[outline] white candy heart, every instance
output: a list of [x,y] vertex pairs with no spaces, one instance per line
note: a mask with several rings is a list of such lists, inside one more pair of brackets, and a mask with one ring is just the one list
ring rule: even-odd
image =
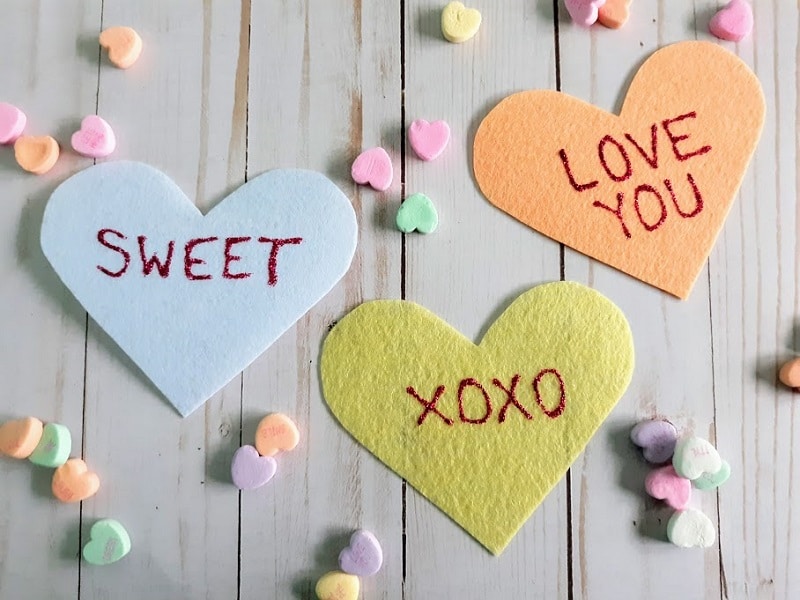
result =
[[722,465],[722,460],[716,449],[707,441],[698,437],[691,437],[678,441],[673,457],[673,465],[676,471],[680,476],[690,480],[694,480],[700,477],[705,473],[713,474],[718,472]]
[[667,531],[668,540],[677,546],[684,548],[700,547],[707,548],[714,544],[716,537],[716,532],[713,524],[705,514],[695,509],[689,509],[674,513],[668,522]]

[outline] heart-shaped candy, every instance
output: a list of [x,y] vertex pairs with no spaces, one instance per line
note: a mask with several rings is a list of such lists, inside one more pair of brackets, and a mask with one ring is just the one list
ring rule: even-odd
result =
[[351,171],[351,176],[356,183],[363,185],[369,185],[379,191],[384,191],[388,190],[392,183],[393,177],[393,168],[391,160],[387,152],[383,148],[377,147],[363,152],[357,157],[352,166]]
[[800,388],[800,358],[795,358],[783,364],[779,372],[779,380],[785,385],[792,388]]
[[441,27],[444,38],[453,43],[462,43],[467,41],[476,35],[480,27],[482,19],[481,14],[478,10],[466,7],[462,2],[454,1],[446,5],[442,13]]
[[359,595],[360,585],[359,577],[352,575],[336,571],[332,571],[324,575],[318,580],[315,590],[318,600],[357,600]]
[[729,4],[714,15],[709,23],[709,31],[716,37],[724,40],[738,42],[751,33],[754,25],[754,19],[751,5],[745,0],[732,0]]
[[698,479],[705,473],[717,473],[722,467],[722,460],[716,449],[707,441],[698,437],[690,437],[679,441],[676,445],[672,461],[676,471],[680,476],[690,480]]
[[650,472],[645,480],[645,489],[650,496],[656,499],[662,500],[669,506],[677,510],[682,510],[687,507],[691,498],[692,483],[689,480],[679,476],[672,465],[668,465]]
[[351,203],[331,181],[319,173],[302,170],[277,170],[253,178],[204,216],[166,175],[142,163],[120,161],[93,166],[71,177],[56,189],[46,206],[41,233],[41,247],[57,274],[91,315],[164,394],[183,416],[188,415],[255,359],[326,294],[348,270],[357,242],[357,223]]
[[70,431],[66,426],[54,423],[49,423],[44,425],[42,437],[29,459],[33,463],[40,466],[51,468],[56,468],[64,464],[69,457],[72,444]]
[[670,422],[662,420],[651,420],[639,423],[631,430],[631,439],[633,443],[642,448],[644,459],[653,464],[664,464],[672,458],[678,437],[677,430]]
[[96,115],[89,115],[82,120],[80,130],[76,132],[72,135],[71,142],[72,148],[78,153],[88,157],[99,158],[105,157],[111,154],[116,148],[116,140],[114,132],[109,124],[103,119]]
[[478,346],[430,312],[411,302],[392,300],[366,302],[339,321],[326,338],[321,358],[321,377],[324,397],[336,418],[357,440],[494,553],[500,553],[529,516],[560,479],[627,388],[633,369],[633,344],[630,329],[620,309],[600,294],[577,283],[561,282],[539,286],[521,295],[491,326]]
[[58,159],[60,152],[58,144],[51,136],[21,136],[14,143],[15,158],[19,166],[26,171],[39,175],[45,174],[54,166]]
[[299,442],[300,434],[294,422],[287,416],[281,413],[275,413],[266,416],[260,421],[256,431],[255,446],[261,456],[273,456],[279,452],[293,450]]
[[112,564],[120,560],[131,551],[131,542],[128,532],[121,523],[113,519],[103,519],[95,523],[90,530],[90,540],[84,547],[82,553],[85,560],[92,565],[101,566]]
[[438,214],[432,201],[424,194],[418,193],[409,197],[401,204],[396,217],[396,224],[398,229],[406,234],[415,231],[426,234],[434,232],[438,225]]
[[431,161],[437,158],[445,149],[450,139],[450,129],[448,124],[444,121],[440,120],[431,123],[423,119],[413,121],[409,128],[408,135],[410,145],[419,158],[425,161]]
[[669,46],[654,53],[635,75],[619,117],[558,91],[542,90],[517,93],[503,100],[481,123],[474,142],[474,168],[476,180],[489,201],[532,228],[587,255],[679,297],[686,298],[705,263],[732,204],[764,125],[765,103],[759,80],[740,58],[713,43],[688,41]]
[[110,62],[121,69],[126,69],[133,65],[138,59],[141,53],[143,46],[142,40],[136,31],[129,27],[116,26],[104,30],[99,37],[99,42],[102,47],[107,49]]
[[607,0],[605,4],[599,8],[597,20],[604,26],[608,28],[615,29],[621,28],[629,19],[630,7],[632,0]]
[[670,541],[677,546],[684,548],[700,547],[705,548],[712,546],[716,538],[716,533],[713,523],[705,514],[695,509],[688,509],[674,513],[668,521],[667,530],[667,536]]
[[606,0],[565,0],[565,6],[573,22],[583,27],[589,27],[598,21],[599,14],[599,10],[606,2]]
[[383,560],[382,548],[376,537],[367,530],[358,530],[351,536],[349,546],[340,551],[339,564],[341,570],[347,573],[363,577],[374,575],[380,570]]
[[0,425],[0,453],[15,458],[21,459],[28,458],[34,451],[42,438],[43,432],[43,424],[40,420],[33,417],[26,417],[28,418],[10,421]]
[[93,496],[99,490],[100,480],[96,473],[89,471],[85,462],[78,458],[71,458],[55,470],[52,482],[52,490],[55,497],[61,501],[67,503],[79,502]]
[[241,490],[251,490],[261,487],[271,480],[277,469],[277,463],[271,456],[261,456],[254,446],[245,445],[238,449],[234,454],[231,467],[231,475],[234,485]]
[[15,142],[21,136],[27,121],[26,115],[17,107],[8,103],[0,102],[0,145],[10,144]]
[[704,473],[699,477],[691,482],[698,489],[705,491],[713,490],[722,485],[728,480],[731,474],[731,468],[728,462],[722,459],[720,469],[715,473]]

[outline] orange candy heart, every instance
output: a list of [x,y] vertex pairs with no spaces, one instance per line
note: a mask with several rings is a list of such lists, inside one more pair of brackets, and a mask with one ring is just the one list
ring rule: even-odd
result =
[[112,27],[103,31],[99,37],[99,42],[102,47],[107,49],[109,60],[116,66],[121,69],[126,69],[133,65],[139,57],[143,48],[142,40],[136,31],[129,27]]
[[598,21],[604,26],[608,28],[615,29],[621,28],[625,24],[629,18],[629,8],[632,0],[607,0],[605,4],[599,8]]
[[55,164],[58,159],[60,153],[58,143],[51,136],[21,136],[16,141],[14,145],[15,157],[17,162],[21,168],[29,172],[39,175],[47,173]]
[[256,448],[261,456],[273,456],[280,451],[288,451],[294,449],[299,442],[300,435],[296,426],[292,420],[286,415],[279,413],[274,413],[263,418],[257,427],[255,443]]
[[22,459],[27,458],[32,454],[42,437],[43,433],[43,424],[40,420],[33,417],[28,417],[23,419],[7,422],[0,426],[0,454],[4,454],[14,458]]
[[86,463],[82,459],[74,458],[69,460],[55,471],[52,482],[52,490],[55,497],[62,502],[69,503],[79,502],[92,496],[99,490],[100,482],[97,474],[88,470]]

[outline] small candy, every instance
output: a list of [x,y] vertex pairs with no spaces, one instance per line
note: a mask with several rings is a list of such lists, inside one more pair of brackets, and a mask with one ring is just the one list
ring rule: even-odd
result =
[[651,420],[639,423],[631,431],[631,439],[634,444],[642,448],[645,460],[652,464],[662,464],[668,462],[672,457],[678,437],[676,427],[666,420]]
[[698,437],[691,437],[680,441],[676,445],[672,462],[678,475],[690,480],[694,480],[700,477],[705,473],[715,473],[719,471],[722,465],[722,460],[715,448],[707,441]]
[[383,148],[377,147],[363,152],[357,157],[352,166],[351,171],[351,176],[356,183],[363,185],[367,184],[379,191],[386,191],[391,186],[393,178],[393,168],[391,160],[387,152]]
[[648,494],[652,497],[663,501],[669,506],[677,510],[682,510],[687,507],[691,498],[692,483],[688,480],[679,476],[672,465],[668,465],[650,472],[645,480],[645,488]]
[[0,145],[11,144],[15,142],[21,135],[25,127],[27,120],[26,116],[20,109],[13,105],[0,102]]
[[724,40],[738,42],[751,33],[754,25],[754,20],[752,8],[748,2],[744,0],[732,0],[728,5],[714,15],[709,24],[709,31],[716,37]]
[[358,530],[351,536],[349,546],[343,549],[339,556],[339,566],[343,572],[363,577],[374,575],[380,570],[383,560],[382,548],[374,535],[367,530]]
[[332,571],[324,575],[318,580],[315,590],[317,596],[319,600],[357,600],[359,595],[360,585],[360,581],[357,576],[344,573],[337,571]]
[[100,34],[99,39],[100,46],[108,50],[108,56],[110,61],[117,67],[121,69],[126,69],[133,65],[139,57],[143,48],[142,40],[136,31],[129,27],[118,27],[107,28]]
[[448,124],[442,120],[431,122],[421,119],[414,121],[409,128],[408,135],[409,141],[412,148],[419,158],[425,161],[431,161],[437,158],[444,150],[448,144],[450,139],[450,129]]
[[34,451],[42,438],[43,432],[43,424],[40,420],[33,417],[26,418],[7,422],[0,426],[0,454],[4,454],[13,458],[24,459],[29,457]]
[[231,475],[234,485],[241,490],[249,490],[256,489],[266,484],[275,475],[277,468],[277,462],[269,456],[260,456],[257,450],[252,446],[247,445],[238,449],[234,455],[231,467]]
[[31,462],[37,465],[50,468],[56,468],[64,464],[70,456],[72,442],[70,430],[64,425],[49,423],[44,426],[41,440],[29,458]]
[[255,446],[261,456],[273,456],[279,452],[293,450],[299,442],[300,434],[294,422],[287,416],[281,413],[273,413],[263,418],[257,427],[255,439]]
[[632,0],[607,0],[605,4],[599,8],[598,15],[598,21],[605,27],[613,29],[619,29],[628,21],[630,12],[629,8],[631,4]]
[[57,468],[54,474],[52,482],[52,490],[55,497],[64,503],[79,502],[96,494],[100,485],[100,480],[96,473],[89,471],[85,462],[78,458],[68,459],[65,464]]
[[785,385],[792,388],[800,388],[800,358],[795,358],[785,363],[781,368],[779,374],[779,380]]
[[14,148],[16,161],[22,169],[35,174],[40,175],[47,173],[54,166],[58,159],[59,155],[59,147],[55,139],[49,136],[21,136],[15,141]]
[[599,10],[606,2],[606,0],[565,0],[565,4],[568,12],[573,22],[580,26],[588,28],[598,20],[599,16]]
[[95,523],[90,530],[90,540],[84,547],[82,553],[85,560],[92,565],[101,566],[112,564],[120,560],[131,551],[131,541],[128,533],[123,525],[114,519],[104,519]]
[[100,117],[95,115],[89,115],[82,120],[80,129],[73,134],[71,138],[71,144],[73,149],[78,153],[82,155],[94,158],[102,158],[111,154],[116,149],[116,140],[114,132],[108,123]]
[[667,524],[667,536],[670,542],[682,548],[702,547],[706,548],[711,546],[715,543],[716,532],[713,524],[705,514],[695,509],[688,509],[674,513]]
[[438,214],[432,201],[424,194],[418,193],[409,197],[401,204],[396,217],[396,225],[399,230],[405,233],[409,233],[415,231],[426,234],[435,231],[438,225]]
[[712,474],[708,473],[704,473],[692,482],[695,488],[705,491],[712,490],[719,487],[727,481],[731,474],[731,469],[729,463],[722,459],[721,468],[717,472]]
[[476,35],[480,27],[482,19],[481,14],[478,10],[465,7],[463,3],[456,1],[452,1],[443,9],[441,25],[443,35],[447,41],[454,43],[462,43],[467,41]]

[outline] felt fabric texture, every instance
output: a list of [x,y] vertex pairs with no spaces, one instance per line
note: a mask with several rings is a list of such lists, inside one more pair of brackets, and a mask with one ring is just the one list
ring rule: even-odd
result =
[[[521,295],[493,324],[477,346],[431,312],[414,303],[400,300],[383,300],[364,303],[338,322],[326,338],[321,359],[321,377],[325,400],[343,427],[371,452],[448,515],[494,554],[499,554],[569,467],[628,387],[634,364],[633,342],[628,323],[619,309],[601,294],[574,282],[543,284]],[[431,410],[426,409],[422,400],[434,404]],[[512,394],[518,404],[509,403]]]
[[[325,295],[347,272],[357,244],[357,224],[352,205],[342,192],[322,174],[303,170],[275,170],[250,180],[204,216],[170,178],[154,168],[136,162],[114,162],[91,167],[71,177],[56,189],[46,207],[41,232],[41,247],[56,272],[97,323],[116,341],[183,416],[189,415],[256,358]],[[166,268],[170,242],[175,242],[171,265]],[[282,246],[260,240],[295,240]],[[125,237],[107,232],[100,242],[102,230],[113,230]],[[190,245],[190,240],[219,239]],[[153,255],[159,256],[159,266],[150,261]]]
[[764,121],[765,103],[760,83],[744,62],[730,52],[710,42],[681,42],[655,52],[634,77],[619,117],[555,90],[519,92],[500,102],[481,123],[474,141],[474,172],[480,188],[490,202],[541,233],[680,298],[687,299],[723,225],[760,136]]

